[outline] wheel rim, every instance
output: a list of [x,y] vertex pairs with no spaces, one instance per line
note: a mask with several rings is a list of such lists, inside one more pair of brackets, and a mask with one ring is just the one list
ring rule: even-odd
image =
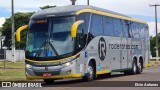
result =
[[89,75],[89,78],[93,78],[93,68],[90,66],[89,65],[87,70]]
[[138,64],[138,69],[140,73],[142,70],[142,66],[140,62]]
[[137,68],[135,62],[134,65],[133,70],[135,74],[137,70]]

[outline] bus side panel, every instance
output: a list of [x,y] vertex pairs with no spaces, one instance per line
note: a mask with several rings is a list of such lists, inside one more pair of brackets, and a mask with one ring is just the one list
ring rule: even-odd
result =
[[119,49],[121,49],[120,53],[121,51],[120,55],[121,63],[121,69],[128,68],[128,62],[129,58],[127,57],[130,57],[128,53],[129,49],[128,46],[129,42],[128,44],[128,38],[122,37],[121,37],[121,45],[124,46]]
[[128,55],[127,53],[128,57],[128,67],[126,68],[132,68],[132,51],[131,47],[132,41],[131,40],[133,39],[129,38],[128,39],[128,45],[129,45],[127,49],[128,51]]
[[107,52],[106,50],[107,55],[106,53],[106,59],[104,60],[109,60],[110,62],[109,61],[110,65],[110,69],[112,70],[117,69],[121,69],[121,63],[122,65],[121,60],[121,47],[120,46],[121,42],[121,38],[119,37],[107,36],[103,37],[105,38],[107,46]]
[[[99,71],[108,69],[109,70],[120,69],[120,49],[117,48],[119,48],[118,45],[120,45],[121,41],[120,43],[120,38],[118,37],[102,36],[98,36],[94,38],[93,38],[88,45],[86,49],[86,51],[88,55],[87,59],[90,60],[90,58],[94,58],[96,61],[96,70]],[[104,42],[102,39],[102,38],[105,40]]]
[[132,41],[131,47],[132,51],[131,53],[132,57],[132,61],[134,57],[137,59],[138,62],[139,58],[138,58],[141,54],[142,56],[142,49],[141,40],[139,39],[133,38],[131,39]]

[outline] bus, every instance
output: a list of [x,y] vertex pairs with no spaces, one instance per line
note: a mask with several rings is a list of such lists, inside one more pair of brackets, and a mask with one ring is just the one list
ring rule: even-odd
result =
[[94,80],[97,76],[101,74],[108,75],[114,72],[121,72],[125,74],[140,74],[145,66],[149,60],[150,43],[149,32],[148,24],[144,21],[132,18],[125,15],[108,10],[92,6],[86,5],[72,5],[70,6],[63,6],[45,9],[37,12],[30,17],[29,25],[21,26],[16,32],[17,41],[20,42],[20,32],[26,28],[28,28],[27,35],[25,55],[25,70],[27,79],[43,79],[46,84],[52,84],[56,79],[75,78],[81,78],[87,81]]

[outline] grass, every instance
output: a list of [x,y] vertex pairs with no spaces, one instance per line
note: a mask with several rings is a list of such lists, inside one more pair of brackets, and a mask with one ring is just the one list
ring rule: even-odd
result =
[[5,70],[3,69],[4,65],[4,62],[0,62],[0,81],[22,81],[26,80],[25,75],[24,62],[18,62],[14,63],[10,62],[6,62],[6,69]]
[[21,70],[14,69],[16,70],[0,70],[0,81],[23,81],[27,79],[25,77],[25,73],[24,69],[19,69]]
[[[15,63],[6,61],[5,65],[6,67],[6,69],[20,69],[24,68],[24,62],[17,62]],[[0,62],[0,69],[4,68],[4,62]]]
[[156,62],[158,61],[150,61],[151,66],[160,66],[160,61]]

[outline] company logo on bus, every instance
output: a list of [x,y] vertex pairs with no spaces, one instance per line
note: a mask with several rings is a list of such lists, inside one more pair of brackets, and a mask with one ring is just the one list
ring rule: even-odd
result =
[[48,71],[48,67],[45,67],[45,70]]
[[104,38],[102,36],[99,40],[98,47],[98,52],[100,60],[104,61],[103,60],[105,59],[106,55],[106,43]]

